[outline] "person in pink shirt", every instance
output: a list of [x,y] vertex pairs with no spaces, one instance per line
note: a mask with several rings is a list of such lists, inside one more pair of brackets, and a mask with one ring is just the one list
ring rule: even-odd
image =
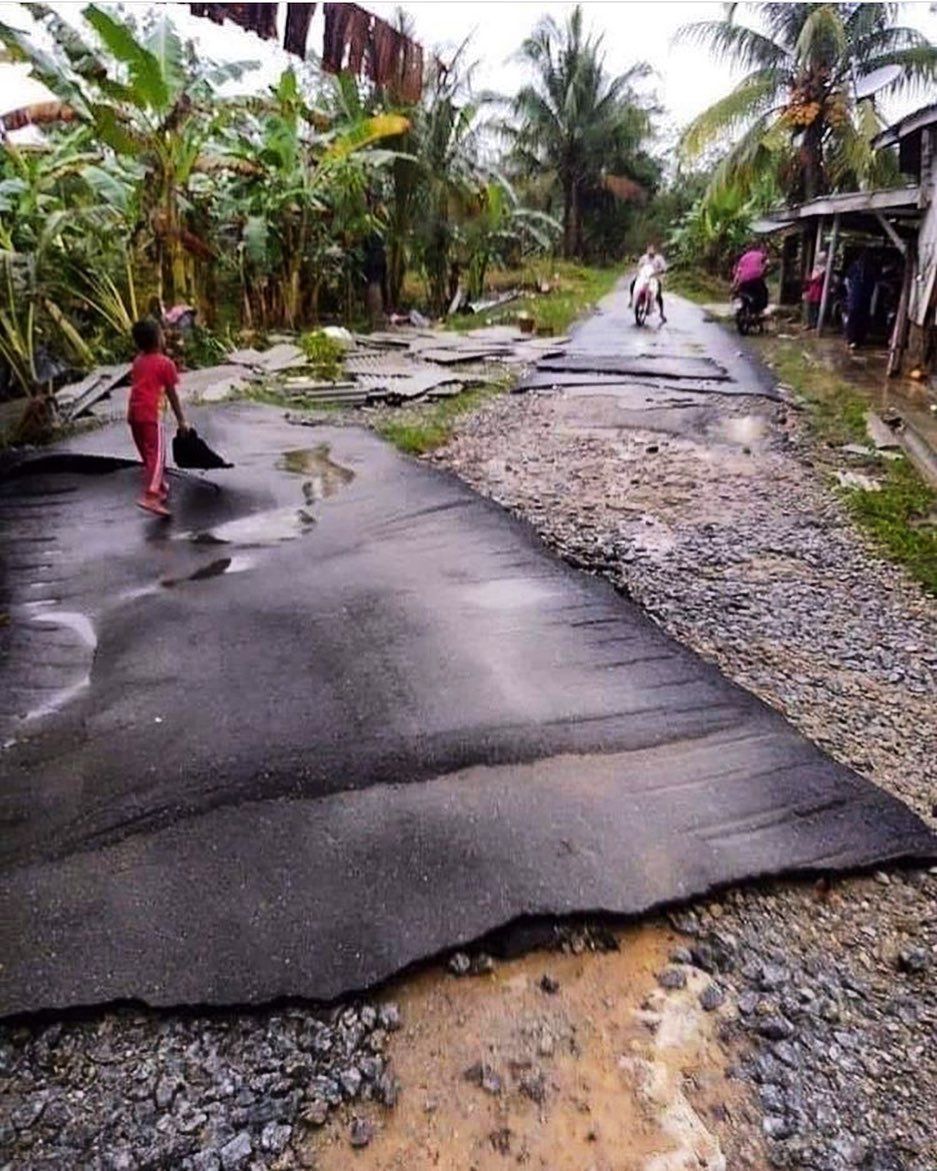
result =
[[733,272],[733,293],[746,294],[752,298],[756,311],[761,312],[768,306],[768,292],[764,277],[769,265],[769,257],[763,245],[753,244],[739,259]]

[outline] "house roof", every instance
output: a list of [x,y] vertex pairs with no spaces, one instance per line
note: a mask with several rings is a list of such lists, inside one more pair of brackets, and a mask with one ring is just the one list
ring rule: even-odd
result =
[[802,204],[782,208],[766,213],[753,224],[754,231],[763,234],[773,232],[796,222],[835,215],[850,216],[859,220],[863,217],[877,213],[886,213],[891,217],[916,219],[921,213],[919,203],[919,187],[908,187],[844,193],[821,197]]
[[937,101],[914,111],[883,131],[872,140],[872,148],[879,149],[895,145],[908,136],[916,133],[927,127],[937,124]]

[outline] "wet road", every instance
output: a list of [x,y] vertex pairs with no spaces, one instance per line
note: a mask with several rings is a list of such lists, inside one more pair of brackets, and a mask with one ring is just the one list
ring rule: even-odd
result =
[[[1,482],[3,585],[3,737],[0,1012],[140,998],[154,1004],[258,1002],[285,994],[325,998],[379,981],[407,964],[522,916],[600,909],[630,914],[746,877],[795,870],[827,869],[935,853],[935,839],[904,806],[824,756],[773,712],[671,639],[608,586],[557,561],[526,528],[457,481],[400,455],[363,430],[291,427],[272,409],[229,405],[196,422],[237,467],[212,477],[223,490],[191,477],[175,480],[173,522],[152,521],[132,508],[137,471],[117,464],[43,465]],[[541,370],[531,381],[579,379],[569,401],[590,412],[669,411],[678,426],[714,426],[707,395],[772,391],[739,361],[729,338],[677,306],[671,334],[631,328],[620,296],[576,333],[564,369]],[[126,454],[124,429],[110,427],[73,446],[88,454]],[[625,359],[641,371],[615,374]]]

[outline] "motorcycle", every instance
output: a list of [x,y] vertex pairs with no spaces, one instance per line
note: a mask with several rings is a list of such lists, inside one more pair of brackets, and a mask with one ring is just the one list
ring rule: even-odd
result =
[[654,269],[649,265],[645,265],[638,274],[635,284],[633,307],[636,325],[643,326],[657,302],[659,291],[659,282]]
[[738,332],[743,336],[756,333],[760,334],[764,333],[766,317],[766,310],[760,307],[757,298],[751,293],[745,290],[736,290],[733,303],[735,307],[735,320]]

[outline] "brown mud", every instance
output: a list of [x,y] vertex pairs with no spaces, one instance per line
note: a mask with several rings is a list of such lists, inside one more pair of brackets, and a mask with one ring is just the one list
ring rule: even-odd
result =
[[[685,988],[663,991],[656,978],[681,938],[660,921],[618,931],[619,951],[573,954],[538,952],[497,965],[488,974],[458,978],[437,967],[406,979],[390,992],[401,1005],[404,1026],[392,1037],[389,1052],[402,1089],[393,1111],[373,1104],[342,1110],[310,1141],[306,1165],[322,1171],[420,1171],[425,1168],[459,1171],[500,1171],[512,1165],[555,1171],[717,1171],[765,1166],[760,1149],[737,1143],[735,1123],[751,1134],[755,1114],[741,1086],[725,1076],[732,1057],[718,1036],[728,1008],[705,1013],[698,1000],[710,977],[689,967]],[[373,1124],[374,1135],[367,1147],[353,1150],[348,1141],[354,1117]]]

